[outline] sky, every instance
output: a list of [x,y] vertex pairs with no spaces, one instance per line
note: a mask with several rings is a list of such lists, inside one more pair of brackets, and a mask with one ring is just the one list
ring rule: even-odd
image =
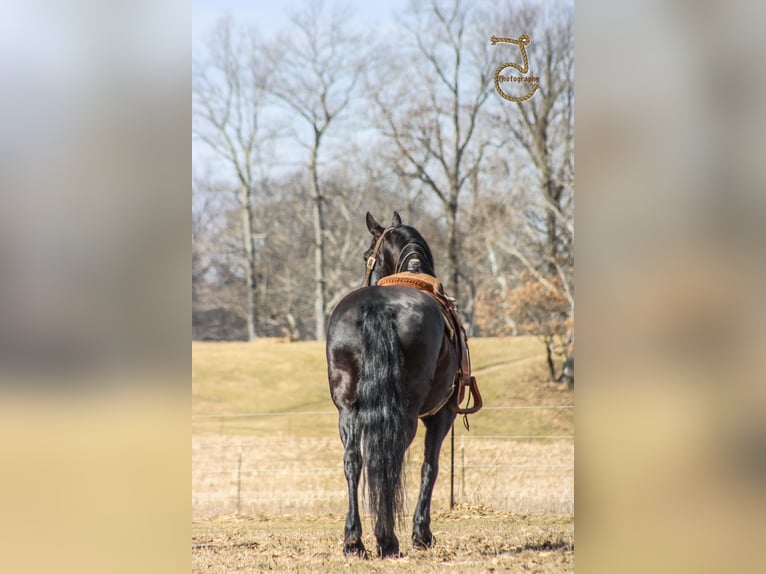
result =
[[[210,33],[221,18],[230,14],[239,25],[254,26],[262,38],[268,39],[289,27],[289,14],[299,10],[311,0],[285,0],[281,2],[273,0],[192,0],[192,56],[194,60],[204,60]],[[395,28],[397,15],[403,14],[411,0],[346,0],[346,4],[350,6],[354,14],[354,19],[364,30],[374,30],[375,35],[384,35],[386,28]],[[225,167],[207,146],[193,139],[192,152],[195,173],[211,170],[225,172]],[[277,155],[283,157],[295,155],[295,146],[289,146]],[[325,0],[327,7],[337,4],[340,0]],[[290,157],[290,162],[300,161],[299,155],[294,158]],[[570,0],[563,0],[566,4]]]
[[[198,54],[203,47],[207,37],[219,18],[230,12],[240,23],[255,25],[265,36],[270,36],[286,26],[288,21],[287,15],[305,4],[305,0],[286,0],[282,2],[271,0],[192,0],[192,32],[193,54]],[[349,2],[361,24],[379,24],[394,23],[394,13],[400,13],[409,0],[357,0]]]
[[[220,19],[229,13],[240,25],[255,26],[259,33],[268,38],[287,28],[289,22],[288,15],[306,4],[307,0],[286,0],[282,2],[271,0],[192,0],[192,59],[203,59],[210,33]],[[378,1],[356,0],[348,2],[360,26],[378,29],[395,25],[395,13],[401,13],[410,0],[382,0]],[[195,171],[205,171],[209,166],[214,169],[220,165],[219,161],[205,145],[192,141],[192,157],[197,164]],[[331,0],[327,0],[328,7],[335,3]]]

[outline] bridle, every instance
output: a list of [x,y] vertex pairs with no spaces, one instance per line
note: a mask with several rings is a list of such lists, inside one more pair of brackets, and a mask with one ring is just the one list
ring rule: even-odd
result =
[[366,272],[361,287],[369,286],[372,272],[376,264],[378,253],[386,236],[392,232],[395,227],[392,226],[385,229],[377,240],[372,253],[367,260],[366,267]]
[[[395,229],[392,226],[385,229],[375,243],[372,253],[367,260],[366,267],[366,272],[361,287],[370,286],[371,275],[376,265],[379,252],[386,237]],[[422,252],[418,243],[410,242],[401,249],[395,268],[395,273],[401,272],[404,265],[409,258],[416,255],[425,259],[425,255]],[[412,246],[419,248],[414,249],[405,255],[406,250]]]

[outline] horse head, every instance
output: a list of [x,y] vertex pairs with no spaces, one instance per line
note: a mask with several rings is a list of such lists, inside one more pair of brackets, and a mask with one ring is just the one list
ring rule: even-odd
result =
[[435,275],[434,270],[433,258],[429,247],[422,235],[414,228],[403,223],[400,215],[395,211],[393,215],[391,225],[385,228],[377,222],[371,213],[367,212],[366,217],[367,226],[372,236],[370,246],[364,254],[367,269],[362,286],[375,285],[380,278],[409,269],[409,265],[417,260],[419,272]]

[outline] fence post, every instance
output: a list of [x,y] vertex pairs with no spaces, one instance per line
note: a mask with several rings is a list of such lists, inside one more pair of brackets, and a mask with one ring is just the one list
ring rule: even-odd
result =
[[451,430],[451,462],[450,485],[450,510],[454,509],[454,458],[455,460],[454,451],[454,421]]
[[239,445],[238,461],[237,480],[237,515],[241,514],[241,470],[242,460],[243,444],[240,440]]
[[465,503],[465,462],[464,439],[464,435],[461,435],[461,486],[460,490],[461,496]]

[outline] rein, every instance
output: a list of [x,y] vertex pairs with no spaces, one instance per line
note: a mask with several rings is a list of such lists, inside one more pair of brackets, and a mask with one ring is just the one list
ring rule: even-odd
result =
[[[417,259],[413,259],[413,261],[426,260],[426,257],[421,248],[420,243],[415,242],[408,243],[401,249],[395,272],[395,273],[399,273],[405,270],[405,266],[412,257],[417,257]],[[405,255],[405,253],[409,247],[414,247],[411,251]]]

